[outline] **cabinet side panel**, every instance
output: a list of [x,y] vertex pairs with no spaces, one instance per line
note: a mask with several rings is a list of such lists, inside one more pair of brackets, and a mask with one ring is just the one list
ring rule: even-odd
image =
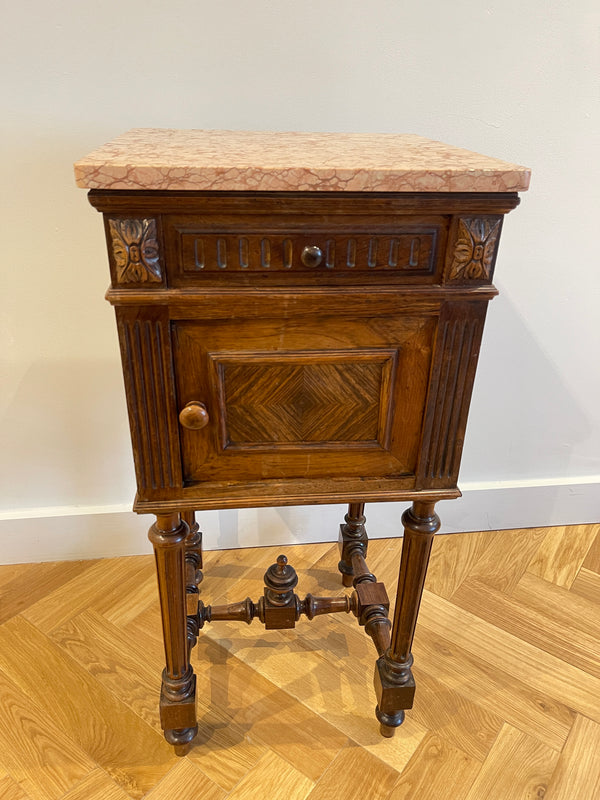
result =
[[116,309],[117,320],[138,489],[140,496],[149,498],[164,494],[164,490],[182,487],[180,450],[172,362],[169,322],[166,309],[154,308]]
[[487,306],[487,301],[459,302],[447,302],[441,308],[424,423],[422,445],[417,476],[417,488],[450,488],[456,485],[462,452],[465,431]]

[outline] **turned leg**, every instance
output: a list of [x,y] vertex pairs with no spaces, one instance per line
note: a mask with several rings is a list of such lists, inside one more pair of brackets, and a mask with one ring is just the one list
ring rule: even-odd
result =
[[157,522],[149,529],[149,538],[154,547],[163,630],[166,666],[163,672],[160,702],[160,718],[166,740],[175,746],[176,755],[185,755],[197,731],[195,700],[196,679],[189,661],[188,639],[186,609],[186,541],[189,534],[188,526],[178,513],[157,515]]
[[182,520],[188,525],[189,531],[185,541],[185,580],[187,624],[188,652],[190,652],[197,642],[198,629],[192,618],[197,614],[199,598],[199,584],[203,581],[202,564],[202,534],[196,521],[194,511],[183,511],[181,515]]
[[352,586],[354,574],[352,564],[352,553],[358,549],[362,550],[362,554],[366,559],[368,544],[368,539],[365,526],[364,503],[349,503],[348,512],[345,516],[345,524],[340,526],[339,544],[341,559],[338,564],[338,568],[342,575],[342,582],[344,586]]
[[203,564],[202,541],[202,533],[196,520],[194,511],[186,511],[181,514],[182,520],[188,525],[189,531],[185,541],[186,586],[186,593],[196,595],[197,602],[198,588],[203,579],[202,568]]
[[186,584],[198,586],[201,582],[203,578],[202,569],[203,565],[202,542],[202,535],[195,517],[195,511],[186,511],[181,514],[182,520],[188,525],[189,531],[185,542],[186,554]]
[[414,679],[411,670],[413,661],[411,650],[434,534],[440,528],[440,521],[434,510],[435,503],[416,501],[402,515],[404,534],[401,561],[390,648],[376,661],[375,686],[378,703],[376,713],[381,725],[381,734],[390,738],[404,719],[404,710],[412,707],[415,689]]

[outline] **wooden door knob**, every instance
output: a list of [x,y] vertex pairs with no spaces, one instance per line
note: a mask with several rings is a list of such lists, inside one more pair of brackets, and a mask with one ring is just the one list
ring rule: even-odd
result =
[[190,401],[181,411],[179,415],[179,420],[182,426],[191,430],[199,430],[205,427],[209,421],[209,415],[206,407],[203,402],[195,401]]
[[321,262],[323,258],[323,253],[320,247],[313,245],[303,247],[301,255],[301,260],[305,267],[317,267]]

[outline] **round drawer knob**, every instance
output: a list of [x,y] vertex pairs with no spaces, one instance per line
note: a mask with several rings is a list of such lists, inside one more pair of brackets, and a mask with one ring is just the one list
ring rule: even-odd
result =
[[319,266],[323,258],[323,252],[317,245],[310,245],[309,246],[305,246],[301,254],[301,260],[304,265],[305,266],[310,268]]
[[201,402],[197,401],[191,401],[182,409],[179,415],[179,420],[182,426],[191,430],[199,430],[205,427],[209,421],[209,415],[205,405]]

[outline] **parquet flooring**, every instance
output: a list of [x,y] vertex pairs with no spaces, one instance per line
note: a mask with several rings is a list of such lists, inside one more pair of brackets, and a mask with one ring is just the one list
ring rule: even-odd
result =
[[[199,737],[188,757],[177,759],[161,735],[157,705],[163,653],[152,556],[0,567],[0,800],[250,800],[534,800],[600,800],[600,524],[567,527],[449,535],[436,538],[415,641],[416,704],[392,740],[381,739],[373,713],[375,700],[372,683],[375,648],[353,618],[339,615],[300,621],[294,631],[265,631],[260,624],[216,623],[206,628],[192,657],[198,680]],[[341,594],[335,544],[207,552],[201,594],[209,603],[260,597],[264,572],[282,548],[299,573],[299,594]],[[401,545],[400,540],[372,540],[368,564],[393,594]]]

